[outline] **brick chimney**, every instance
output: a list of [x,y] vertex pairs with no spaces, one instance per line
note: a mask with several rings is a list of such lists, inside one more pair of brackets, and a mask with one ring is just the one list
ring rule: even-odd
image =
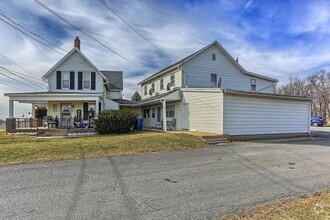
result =
[[74,41],[74,47],[78,48],[80,51],[80,40],[78,36],[77,36]]

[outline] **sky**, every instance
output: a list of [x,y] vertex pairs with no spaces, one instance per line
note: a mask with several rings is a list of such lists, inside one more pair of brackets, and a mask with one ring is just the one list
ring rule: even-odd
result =
[[[234,58],[239,57],[239,62],[246,70],[279,79],[280,83],[285,83],[289,75],[295,73],[303,77],[322,69],[328,70],[330,64],[330,1],[280,0],[213,0],[204,1],[190,0],[102,0],[128,24],[122,21],[99,0],[39,0],[44,4],[59,14],[80,31],[73,28],[48,11],[34,0],[13,0],[0,2],[0,118],[8,118],[8,97],[4,97],[3,93],[18,92],[34,92],[47,90],[47,86],[40,78],[72,48],[75,35],[81,38],[81,50],[99,70],[119,70],[124,72],[124,98],[129,99],[134,91],[141,91],[137,84],[144,78],[196,51],[217,39]],[[15,103],[15,116],[20,117],[30,111],[31,105]],[[22,30],[29,33],[38,41],[32,39],[10,26],[6,22],[13,24],[8,18],[20,25]],[[15,71],[16,76],[3,69]],[[127,24],[134,28],[139,34],[133,31]],[[98,41],[107,47],[99,45]],[[112,50],[122,56],[117,56]]]

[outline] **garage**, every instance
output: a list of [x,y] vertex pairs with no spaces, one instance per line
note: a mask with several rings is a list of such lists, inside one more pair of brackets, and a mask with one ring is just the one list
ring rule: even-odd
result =
[[290,96],[273,94],[269,94],[250,92],[245,92],[230,90],[223,90],[223,133],[233,135],[252,135],[275,134],[287,134],[310,133],[310,120],[311,110],[310,106],[311,98],[306,97]]

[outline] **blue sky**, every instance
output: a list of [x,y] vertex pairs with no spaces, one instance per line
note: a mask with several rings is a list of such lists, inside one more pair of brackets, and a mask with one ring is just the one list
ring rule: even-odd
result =
[[[135,66],[101,46],[78,31],[73,29],[32,0],[0,1],[0,13],[5,13],[8,17],[51,42],[57,46],[49,45],[53,50],[28,38],[0,20],[0,53],[19,64],[25,70],[21,69],[0,56],[0,66],[14,70],[39,79],[45,73],[59,60],[63,57],[64,52],[56,47],[60,47],[68,51],[73,48],[73,40],[75,36],[79,36],[81,40],[81,51],[101,70],[124,70],[124,97],[129,99],[132,93],[140,88],[135,85],[144,78],[166,66],[190,54],[215,40],[219,41],[229,52],[234,57],[239,57],[240,64],[250,71],[276,78],[282,75],[319,67],[330,64],[330,1],[306,1],[302,0],[288,1],[226,0],[211,1],[177,0],[172,1],[142,0],[137,1],[127,0],[106,0],[106,3],[132,26],[160,49],[154,47],[135,33],[113,14],[98,0],[64,0],[60,1],[42,0],[43,3],[58,12],[70,22],[106,45],[140,66]],[[2,95],[6,92],[37,91],[0,74],[0,118],[8,117],[8,99]],[[22,105],[16,105],[16,116],[20,115],[30,106]],[[285,82],[288,77],[279,77],[280,82]],[[301,75],[309,74],[316,70],[299,73]],[[45,85],[40,81],[40,85],[46,89]]]

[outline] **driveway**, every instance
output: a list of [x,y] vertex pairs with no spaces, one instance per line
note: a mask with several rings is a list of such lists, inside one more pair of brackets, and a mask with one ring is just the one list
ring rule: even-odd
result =
[[211,219],[217,216],[243,209],[248,209],[277,200],[330,188],[330,145],[329,140],[324,140],[283,143],[243,143],[218,146],[210,146],[202,149],[150,154],[66,161],[52,163],[6,166],[0,167],[0,219]]

